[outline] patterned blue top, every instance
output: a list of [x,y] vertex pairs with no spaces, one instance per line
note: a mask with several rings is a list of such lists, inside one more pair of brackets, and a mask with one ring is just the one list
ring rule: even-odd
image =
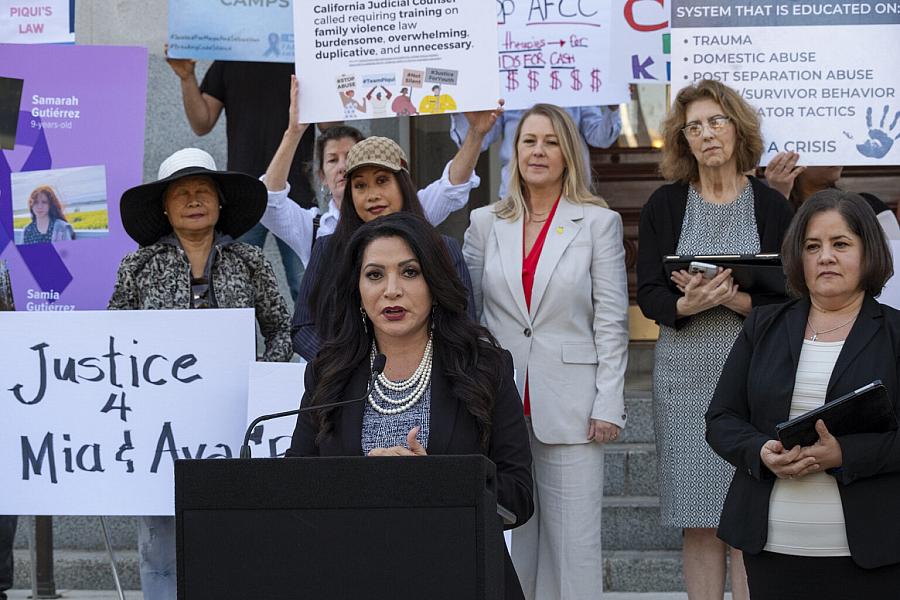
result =
[[46,233],[40,233],[35,222],[33,221],[24,228],[23,235],[23,244],[46,243],[52,242],[52,238],[55,221],[52,217],[49,221]]
[[[364,455],[368,455],[371,450],[378,447],[385,448],[396,446],[406,446],[406,437],[410,430],[417,426],[421,427],[417,440],[427,449],[428,443],[430,414],[431,384],[416,404],[406,411],[393,415],[383,415],[376,410],[366,401],[361,436],[361,443]],[[385,388],[386,395],[392,399],[398,399],[404,396],[407,392],[397,392]]]

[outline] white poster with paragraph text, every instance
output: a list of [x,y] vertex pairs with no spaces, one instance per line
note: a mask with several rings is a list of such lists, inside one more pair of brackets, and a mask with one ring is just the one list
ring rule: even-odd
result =
[[499,86],[496,65],[497,27],[483,0],[306,0],[294,3],[296,69],[300,82],[300,122],[317,122],[436,114],[490,109],[496,106]]
[[185,458],[237,458],[246,421],[248,368],[255,358],[255,329],[253,309],[218,310],[30,312],[0,312],[3,342],[0,346],[0,413],[4,417],[0,436],[0,514],[103,515],[174,515],[174,460]]
[[702,79],[717,79],[738,91],[756,109],[761,118],[765,145],[762,165],[780,151],[800,152],[803,165],[900,165],[900,2],[867,0],[853,2],[777,0],[734,3],[722,0],[675,0],[672,9],[672,98],[681,87]]

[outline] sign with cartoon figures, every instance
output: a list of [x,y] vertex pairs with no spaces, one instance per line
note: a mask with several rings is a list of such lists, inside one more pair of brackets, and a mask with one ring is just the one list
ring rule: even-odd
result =
[[365,119],[490,109],[497,105],[499,84],[498,74],[495,68],[497,52],[497,26],[493,20],[485,17],[485,0],[444,0],[426,3],[409,0],[308,0],[294,3],[296,70],[300,79],[300,121],[307,122]]
[[799,152],[803,165],[900,165],[900,5],[896,2],[861,0],[851,2],[771,0],[736,3],[724,0],[675,0],[672,4],[672,96],[683,86],[702,79],[716,79],[737,90],[757,111],[762,122],[765,151],[763,165],[780,151]]
[[525,109],[540,101],[565,106],[591,106],[615,104],[628,101],[630,96],[627,83],[625,64],[613,60],[612,47],[613,14],[611,0],[579,0],[575,2],[536,0],[532,2],[497,0],[497,17],[499,29],[499,64],[501,92],[508,109]]

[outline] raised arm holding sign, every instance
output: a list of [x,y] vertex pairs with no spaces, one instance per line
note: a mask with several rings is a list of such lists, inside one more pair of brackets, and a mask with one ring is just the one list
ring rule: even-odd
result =
[[[384,5],[405,3],[381,3],[379,8],[351,0],[311,0],[294,3],[294,29],[296,33],[296,60],[304,101],[300,111],[301,120],[311,122],[391,117],[397,115],[432,114],[493,108],[499,89],[499,80],[494,59],[497,55],[497,30],[495,20],[485,16],[485,0],[453,0],[428,6],[394,7]],[[395,100],[388,111],[387,100],[393,96]],[[373,89],[384,91],[382,97],[372,93]]]
[[[342,125],[326,128],[318,138],[315,163],[317,176],[323,183],[328,193],[328,210],[321,215],[318,208],[303,209],[288,201],[287,169],[293,159],[300,139],[308,128],[307,124],[299,122],[300,104],[299,84],[295,78],[292,82],[288,125],[281,143],[263,178],[268,190],[268,205],[261,222],[295,251],[307,265],[315,240],[334,232],[344,197],[347,152],[356,144],[364,139],[363,133],[352,127]],[[469,191],[481,183],[474,170],[486,134],[502,115],[503,100],[499,100],[496,110],[465,113],[465,120],[474,124],[465,138],[459,151],[447,165],[441,178],[418,192],[417,196],[428,220],[435,225],[443,221],[450,213],[463,207],[468,200]]]

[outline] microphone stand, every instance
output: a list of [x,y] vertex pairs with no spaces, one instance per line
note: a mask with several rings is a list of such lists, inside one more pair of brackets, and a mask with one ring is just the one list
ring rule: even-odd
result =
[[374,384],[375,378],[383,372],[386,362],[386,357],[382,354],[377,354],[374,359],[371,374],[367,384],[367,388],[366,392],[362,397],[320,405],[303,407],[293,410],[270,414],[263,415],[253,420],[246,430],[245,434],[239,455],[241,459],[251,458],[251,450],[249,444],[253,431],[259,423],[269,420],[290,416],[299,415],[306,412],[333,408],[364,401],[368,398],[372,391]]

